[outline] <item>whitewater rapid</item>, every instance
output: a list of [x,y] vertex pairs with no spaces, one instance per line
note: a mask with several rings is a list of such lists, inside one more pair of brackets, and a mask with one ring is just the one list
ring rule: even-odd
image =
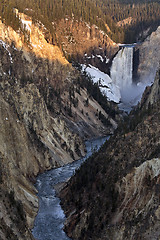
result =
[[57,184],[65,182],[74,174],[76,169],[80,167],[80,166],[94,151],[99,149],[102,144],[104,143],[107,138],[101,138],[94,140],[86,142],[87,153],[85,157],[79,160],[72,163],[59,168],[48,171],[38,176],[36,184],[36,187],[38,191],[39,205],[39,209],[32,232],[36,240],[71,240],[67,236],[63,230],[64,223],[66,219],[63,211],[60,205],[60,199],[56,196],[56,192],[54,188]]

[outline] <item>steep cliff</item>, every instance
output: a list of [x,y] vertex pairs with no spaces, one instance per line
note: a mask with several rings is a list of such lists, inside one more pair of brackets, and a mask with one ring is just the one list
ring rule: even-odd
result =
[[160,57],[160,49],[159,45],[160,41],[160,27],[158,27],[156,31],[151,34],[145,41],[136,48],[135,55],[135,68],[136,70],[135,75],[135,79],[141,82],[153,82],[153,80],[154,78],[159,65]]
[[155,83],[151,85],[153,86],[148,86],[145,90],[142,97],[141,101],[138,105],[137,107],[142,109],[143,108],[151,108],[155,103],[156,105],[160,97],[160,70],[157,70],[154,82]]
[[155,82],[150,90],[150,94],[146,95],[146,104],[143,108],[135,110],[127,121],[120,127],[115,135],[101,148],[99,153],[95,154],[87,161],[70,181],[61,193],[62,203],[68,217],[66,223],[65,229],[69,236],[75,239],[94,239],[98,240],[107,239],[158,239],[160,236],[159,227],[159,209],[160,205],[159,192],[159,181],[160,177],[159,166],[160,162],[159,139],[160,135],[159,126],[160,115],[159,98],[159,94],[154,94],[159,92],[159,73],[157,73]]

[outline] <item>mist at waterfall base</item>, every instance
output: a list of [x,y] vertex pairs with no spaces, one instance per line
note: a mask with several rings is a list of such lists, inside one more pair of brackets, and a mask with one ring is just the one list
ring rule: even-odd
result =
[[152,84],[149,82],[142,83],[140,82],[136,84],[134,83],[132,83],[131,86],[127,87],[123,90],[121,90],[121,99],[119,104],[118,105],[120,110],[123,110],[127,112],[130,112],[133,107],[137,105],[140,100],[141,100],[143,92],[145,91],[146,86],[148,86]]
[[152,80],[148,78],[147,80],[136,83],[133,82],[133,53],[135,45],[124,45],[118,52],[114,58],[112,62],[111,68],[110,71],[110,76],[103,72],[102,72],[97,68],[91,65],[87,65],[87,67],[84,63],[82,66],[82,71],[85,71],[92,79],[94,83],[98,83],[99,86],[102,93],[106,95],[109,101],[113,101],[118,104],[120,109],[126,111],[126,112],[130,112],[133,106],[137,105],[137,104],[141,99],[143,93],[146,87],[152,84]]

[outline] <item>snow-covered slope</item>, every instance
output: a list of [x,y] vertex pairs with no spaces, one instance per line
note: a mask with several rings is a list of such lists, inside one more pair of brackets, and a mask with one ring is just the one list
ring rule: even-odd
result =
[[113,83],[112,79],[106,74],[102,72],[97,68],[91,65],[86,66],[84,63],[82,66],[82,71],[85,71],[92,79],[94,83],[98,83],[99,86],[102,93],[103,93],[107,96],[108,100],[113,101],[117,103],[119,103],[121,98],[120,90],[118,86],[117,85]]

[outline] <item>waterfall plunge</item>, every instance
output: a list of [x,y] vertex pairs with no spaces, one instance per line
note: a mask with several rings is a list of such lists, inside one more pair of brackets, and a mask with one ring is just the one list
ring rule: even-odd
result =
[[97,68],[96,68],[91,65],[86,66],[84,63],[83,67],[83,71],[84,71],[91,76],[93,81],[96,83],[100,84],[100,88],[101,92],[107,96],[108,100],[113,101],[119,104],[119,108],[125,111],[129,112],[132,108],[134,106],[139,102],[141,98],[146,86],[151,84],[147,82],[138,82],[137,84],[132,81],[133,65],[133,53],[135,45],[123,45],[123,47],[117,54],[114,58],[112,62],[112,64],[110,72],[110,76],[109,76],[103,72],[102,72]]
[[128,103],[133,97],[133,89],[132,80],[133,62],[133,47],[125,47],[121,49],[115,57],[112,64],[111,71],[111,78],[114,84],[118,86],[120,90],[121,97],[121,101],[125,103]]

